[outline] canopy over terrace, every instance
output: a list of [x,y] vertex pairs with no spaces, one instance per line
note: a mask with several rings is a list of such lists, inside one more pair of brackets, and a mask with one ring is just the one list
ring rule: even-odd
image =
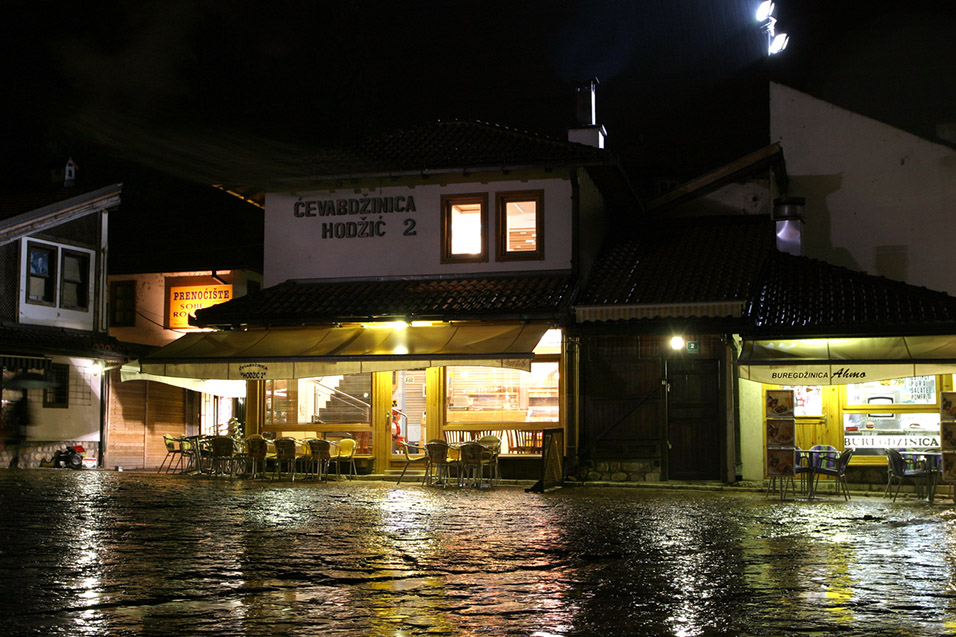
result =
[[529,371],[534,349],[549,326],[545,324],[506,325],[446,325],[401,328],[341,327],[305,327],[188,334],[140,359],[141,373],[162,376],[199,379],[256,380],[307,378],[326,375],[386,371],[455,365],[502,367]]
[[744,342],[739,360],[739,377],[768,384],[798,385],[837,385],[915,376],[956,373],[956,339],[949,335],[917,336],[757,340]]

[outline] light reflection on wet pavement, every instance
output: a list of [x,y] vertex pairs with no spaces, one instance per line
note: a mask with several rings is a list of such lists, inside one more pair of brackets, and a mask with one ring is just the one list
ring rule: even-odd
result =
[[602,488],[568,488],[542,495],[504,486],[493,491],[446,490],[373,481],[330,483],[256,481],[93,471],[0,471],[0,570],[0,609],[6,634],[79,635],[125,634],[370,635],[730,635],[876,634],[921,635],[956,634],[956,511],[951,504],[896,503],[876,497],[816,502],[780,502],[752,492]]

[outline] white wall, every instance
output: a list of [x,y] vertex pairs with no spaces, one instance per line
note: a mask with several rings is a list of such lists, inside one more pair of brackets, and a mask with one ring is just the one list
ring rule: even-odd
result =
[[763,409],[765,404],[762,392],[762,384],[757,382],[744,379],[738,379],[738,404],[740,424],[742,479],[747,481],[764,479],[765,465],[765,442],[763,426]]
[[956,295],[956,271],[951,253],[956,223],[956,151],[944,145],[931,142],[778,84],[770,84],[771,142],[781,142],[791,183],[789,195],[806,197],[806,214],[804,232],[804,254],[842,266]]
[[100,441],[100,403],[101,393],[100,376],[93,373],[92,369],[93,359],[50,356],[54,363],[71,364],[70,375],[71,388],[68,408],[43,408],[43,389],[29,389],[28,401],[29,419],[30,425],[27,429],[27,441]]
[[[572,214],[571,185],[568,179],[556,178],[444,184],[430,184],[411,187],[363,188],[345,188],[329,191],[267,194],[266,199],[265,226],[265,285],[270,286],[289,279],[301,279],[425,275],[528,270],[565,270],[571,267],[571,222]],[[495,261],[495,192],[544,190],[544,235],[545,257],[543,261]],[[440,199],[441,195],[488,193],[488,263],[441,264]],[[357,209],[353,214],[329,216],[295,216],[296,201],[369,200],[382,197],[402,197],[403,207],[413,196],[415,211],[372,214]],[[376,236],[347,238],[323,237],[323,224],[376,223]]]

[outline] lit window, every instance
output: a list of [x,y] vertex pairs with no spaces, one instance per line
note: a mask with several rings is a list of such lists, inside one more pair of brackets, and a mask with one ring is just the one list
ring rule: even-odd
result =
[[56,249],[49,246],[30,243],[28,249],[28,268],[27,301],[32,303],[47,304],[55,304]]
[[487,194],[477,194],[479,195],[443,196],[441,201],[442,209],[442,263],[487,262],[486,239],[486,226]]
[[60,306],[64,308],[86,310],[89,306],[89,258],[87,254],[63,250],[61,276],[62,277]]
[[544,258],[543,233],[543,190],[511,193],[498,193],[496,199],[498,237],[497,246],[497,260],[539,260]]

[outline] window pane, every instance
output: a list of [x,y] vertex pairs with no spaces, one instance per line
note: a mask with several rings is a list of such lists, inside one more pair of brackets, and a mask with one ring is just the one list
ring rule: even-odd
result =
[[490,422],[556,422],[559,418],[558,407],[559,369],[558,362],[532,363],[531,372],[498,368],[472,367],[447,367],[447,419],[449,423]]
[[847,405],[895,405],[936,404],[936,376],[921,376],[847,385]]
[[47,279],[35,276],[31,276],[29,279],[28,290],[29,300],[38,301],[52,300],[47,298]]
[[534,251],[537,247],[537,231],[536,227],[537,213],[537,205],[535,201],[515,201],[506,203],[505,221],[506,229],[506,251],[511,252]]
[[480,254],[482,250],[481,205],[476,203],[473,204],[452,204],[450,217],[451,225],[451,254]]
[[29,255],[29,262],[30,274],[45,276],[50,274],[49,268],[52,255],[52,250],[48,249],[31,247]]
[[81,269],[81,260],[79,257],[71,255],[64,255],[63,272],[64,279],[71,281],[79,281],[84,277]]
[[79,293],[79,287],[76,283],[64,283],[62,292],[61,305],[65,307],[80,307],[81,305]]

